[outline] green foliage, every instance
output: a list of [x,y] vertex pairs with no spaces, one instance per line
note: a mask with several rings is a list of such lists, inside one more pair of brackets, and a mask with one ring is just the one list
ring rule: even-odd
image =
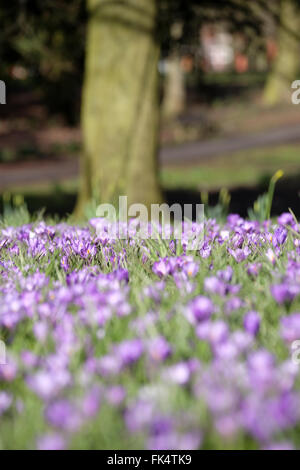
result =
[[262,222],[264,220],[269,220],[271,216],[271,212],[274,195],[276,183],[283,175],[282,170],[278,170],[272,177],[270,180],[268,192],[260,196],[254,204],[253,209],[250,208],[248,211],[249,218],[252,220],[258,220]]
[[229,212],[229,208],[231,197],[229,191],[225,188],[221,188],[219,194],[219,198],[218,203],[214,206],[209,206],[209,196],[207,191],[201,191],[201,201],[203,205],[204,203],[205,209],[205,214],[207,218],[215,219],[221,222],[224,222]]
[[12,66],[18,65],[24,68],[29,86],[31,90],[40,91],[50,111],[63,113],[70,122],[78,121],[80,101],[80,93],[84,59],[86,14],[84,0],[75,0],[71,2],[64,0],[33,0],[29,2],[21,2],[13,0],[0,9],[0,21],[4,26],[1,32],[0,45],[1,62],[0,67],[1,78],[11,80],[10,70]]

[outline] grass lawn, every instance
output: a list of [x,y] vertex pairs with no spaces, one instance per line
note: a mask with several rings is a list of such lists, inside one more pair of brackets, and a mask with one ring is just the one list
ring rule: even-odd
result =
[[283,170],[286,176],[300,174],[300,145],[290,145],[273,148],[268,148],[238,152],[231,155],[214,158],[197,166],[188,166],[163,168],[161,172],[161,179],[164,187],[172,189],[179,187],[190,189],[200,189],[213,190],[224,187],[229,188],[237,186],[249,186],[264,183],[279,169]]

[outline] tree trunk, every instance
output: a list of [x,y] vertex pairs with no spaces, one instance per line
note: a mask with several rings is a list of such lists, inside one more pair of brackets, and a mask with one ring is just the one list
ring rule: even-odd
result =
[[159,112],[158,89],[158,71],[159,47],[156,41],[155,34],[157,8],[155,0],[88,0],[89,17],[84,85],[82,103],[83,152],[81,166],[81,186],[76,211],[78,215],[82,215],[86,204],[93,201],[97,204],[102,202],[117,205],[119,195],[128,195],[128,204],[141,203],[149,206],[162,200],[158,180],[158,167],[157,163]]
[[299,12],[294,0],[281,0],[281,23],[279,31],[279,48],[278,55],[267,82],[264,94],[264,102],[268,105],[274,105],[283,102],[290,102],[291,98],[291,84],[296,78],[300,62],[300,40],[299,42],[300,27]]
[[167,63],[166,75],[164,89],[163,110],[163,114],[166,119],[173,119],[177,117],[184,111],[186,98],[185,83],[184,71],[183,70],[180,63],[180,58],[176,53],[168,58]]

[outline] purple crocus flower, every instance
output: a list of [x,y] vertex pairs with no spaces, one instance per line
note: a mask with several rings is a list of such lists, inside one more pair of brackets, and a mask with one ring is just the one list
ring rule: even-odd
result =
[[192,278],[195,277],[199,270],[199,268],[198,264],[192,261],[188,262],[183,265],[183,271],[187,276]]
[[292,302],[294,298],[296,295],[298,289],[292,289],[294,288],[290,285],[286,283],[281,283],[283,284],[279,284],[271,286],[271,294],[278,304],[288,303]]
[[37,449],[40,450],[65,450],[66,448],[66,439],[61,435],[57,433],[51,433],[40,437],[38,440],[37,445]]
[[11,405],[13,400],[11,395],[4,391],[1,391],[0,394],[0,416],[6,411],[10,408]]
[[199,296],[194,299],[188,304],[187,309],[188,318],[194,320],[198,322],[206,320],[211,316],[214,311],[214,306],[212,302],[208,297],[203,296]]
[[291,343],[296,340],[300,340],[300,313],[295,313],[281,319],[281,329],[280,327],[281,336],[285,342],[290,343]]
[[94,386],[91,390],[87,392],[83,399],[82,406],[83,413],[86,418],[93,418],[98,412],[100,407],[101,397],[101,390],[98,386]]
[[226,291],[226,285],[220,280],[215,276],[210,276],[212,277],[207,277],[204,282],[204,288],[206,292],[217,294],[223,296],[225,295]]
[[148,353],[152,360],[159,362],[159,361],[163,361],[168,357],[171,355],[172,349],[171,347],[164,337],[160,336],[150,340],[148,344]]
[[267,450],[275,451],[286,450],[294,450],[295,448],[292,442],[286,441],[280,441],[278,442],[273,442],[267,445],[264,449]]
[[215,419],[215,425],[216,429],[221,436],[225,438],[233,438],[237,433],[240,430],[241,424],[239,417],[237,413],[233,414],[223,414]]
[[106,399],[110,404],[114,406],[118,406],[125,400],[126,396],[126,391],[123,386],[119,385],[115,385],[115,386],[110,387],[106,390],[106,394],[105,395]]
[[116,375],[121,371],[122,365],[120,358],[110,354],[103,356],[99,359],[99,361],[97,365],[97,370],[99,371],[100,375],[107,376],[112,375]]
[[67,256],[63,256],[61,259],[60,265],[65,272],[67,272],[70,268],[68,260],[68,257]]
[[155,405],[152,401],[140,400],[128,406],[130,407],[125,411],[125,422],[128,429],[131,433],[143,431],[149,426],[153,419],[155,415]]
[[166,433],[161,433],[148,439],[147,449],[152,450],[196,450],[200,447],[202,440],[202,436],[200,432],[192,432],[182,435],[173,431]]
[[43,322],[44,321],[39,321],[34,324],[33,329],[34,334],[37,340],[42,343],[45,343],[48,333],[48,327],[47,323]]
[[45,416],[50,425],[61,429],[69,432],[73,432],[77,431],[81,424],[81,419],[79,415],[78,411],[74,405],[69,401],[65,399],[60,399],[50,404],[46,409]]
[[166,379],[179,385],[184,385],[188,383],[190,379],[191,375],[191,370],[189,364],[185,362],[180,362],[178,363],[173,365],[166,369],[163,374]]
[[153,272],[162,278],[163,277],[167,276],[170,272],[170,267],[167,259],[162,259],[159,261],[154,263],[153,268]]
[[248,363],[250,368],[258,373],[273,370],[275,364],[274,357],[271,353],[266,350],[260,350],[251,354],[248,359]]
[[239,352],[238,346],[228,338],[228,339],[219,343],[214,343],[213,348],[214,356],[219,359],[232,361],[233,360],[238,356]]
[[226,315],[230,315],[233,312],[241,308],[244,304],[244,302],[238,297],[235,296],[231,298],[225,303],[224,310],[226,314]]
[[202,246],[199,253],[200,253],[200,256],[205,259],[209,257],[211,255],[212,249],[211,245],[209,245],[209,243],[205,241]]
[[281,227],[277,227],[274,233],[274,235],[272,241],[274,247],[276,247],[284,244],[287,238],[287,235],[288,233],[286,229]]
[[28,377],[26,381],[29,388],[33,390],[40,397],[45,400],[49,399],[56,394],[57,390],[54,380],[53,376],[51,374],[44,371],[41,371],[36,374]]
[[30,351],[26,350],[21,353],[21,359],[24,365],[29,368],[33,368],[37,366],[39,362],[39,358],[33,353]]
[[0,363],[0,380],[6,381],[7,382],[11,382],[16,378],[18,370],[15,362],[12,358],[7,359],[7,360],[6,364],[2,365]]
[[294,219],[291,213],[284,213],[280,215],[277,220],[278,220],[278,224],[283,226],[286,225],[293,225],[294,223]]
[[271,262],[273,266],[275,265],[276,261],[276,256],[274,252],[271,248],[268,248],[265,254],[266,254],[267,259]]
[[252,264],[248,264],[247,268],[247,272],[250,276],[257,277],[261,269],[262,265],[261,263],[250,263]]
[[253,336],[248,332],[246,332],[241,330],[237,330],[231,334],[231,341],[233,345],[237,348],[238,352],[241,353],[248,352],[249,348],[253,346]]
[[229,214],[227,218],[227,221],[230,226],[235,227],[240,226],[244,221],[244,219],[239,216],[241,215],[237,214]]
[[250,255],[251,251],[247,245],[246,247],[242,249],[240,248],[234,250],[232,249],[228,249],[228,251],[233,257],[237,263],[239,263],[243,261]]
[[128,340],[124,341],[116,346],[115,350],[117,355],[123,366],[125,366],[135,362],[140,358],[143,353],[144,347],[141,340],[139,339],[135,339],[131,340]]
[[224,270],[219,270],[217,273],[217,277],[221,280],[227,283],[231,282],[233,275],[233,270],[231,266],[227,266]]
[[30,389],[34,391],[38,396],[45,400],[48,400],[59,394],[57,393],[69,386],[72,382],[71,375],[67,369],[61,368],[54,371],[48,370],[50,371],[43,370],[39,371],[33,375],[27,376],[26,382]]
[[276,378],[274,372],[275,362],[274,357],[271,353],[266,350],[259,350],[249,355],[248,359],[249,377],[250,375],[252,385],[258,390],[264,391],[272,387]]
[[259,330],[260,326],[260,317],[258,313],[254,311],[249,311],[244,317],[244,327],[247,332],[255,336],[256,336]]
[[196,333],[199,339],[208,341],[210,344],[214,345],[220,343],[224,341],[228,338],[229,333],[229,329],[227,324],[221,320],[213,322],[209,321],[199,323],[196,329]]

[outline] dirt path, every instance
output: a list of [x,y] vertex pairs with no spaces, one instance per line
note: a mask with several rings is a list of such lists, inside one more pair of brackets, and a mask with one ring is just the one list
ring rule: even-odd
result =
[[[238,151],[257,148],[300,142],[300,124],[267,131],[262,133],[234,136],[218,139],[181,144],[177,146],[161,148],[160,153],[160,161],[163,166],[177,165],[180,166],[188,164],[193,165],[200,164],[204,161],[222,155],[228,155]],[[69,158],[27,162],[11,164],[0,164],[0,191],[6,190],[16,186],[28,186],[32,184],[58,182],[78,176],[79,168],[78,158],[74,157]]]
[[194,142],[183,144],[179,146],[166,148],[162,148],[160,152],[160,160],[163,165],[167,165],[198,164],[204,161],[220,155],[225,155],[244,150],[273,146],[284,145],[282,144],[300,142],[300,124],[296,125],[269,130],[262,133],[235,136],[198,142]]
[[24,186],[41,183],[56,183],[65,180],[75,178],[78,176],[79,170],[79,163],[76,157],[72,158],[57,160],[52,160],[40,162],[41,161],[36,161],[12,164],[0,164],[0,191],[6,190],[18,186],[22,187]]

